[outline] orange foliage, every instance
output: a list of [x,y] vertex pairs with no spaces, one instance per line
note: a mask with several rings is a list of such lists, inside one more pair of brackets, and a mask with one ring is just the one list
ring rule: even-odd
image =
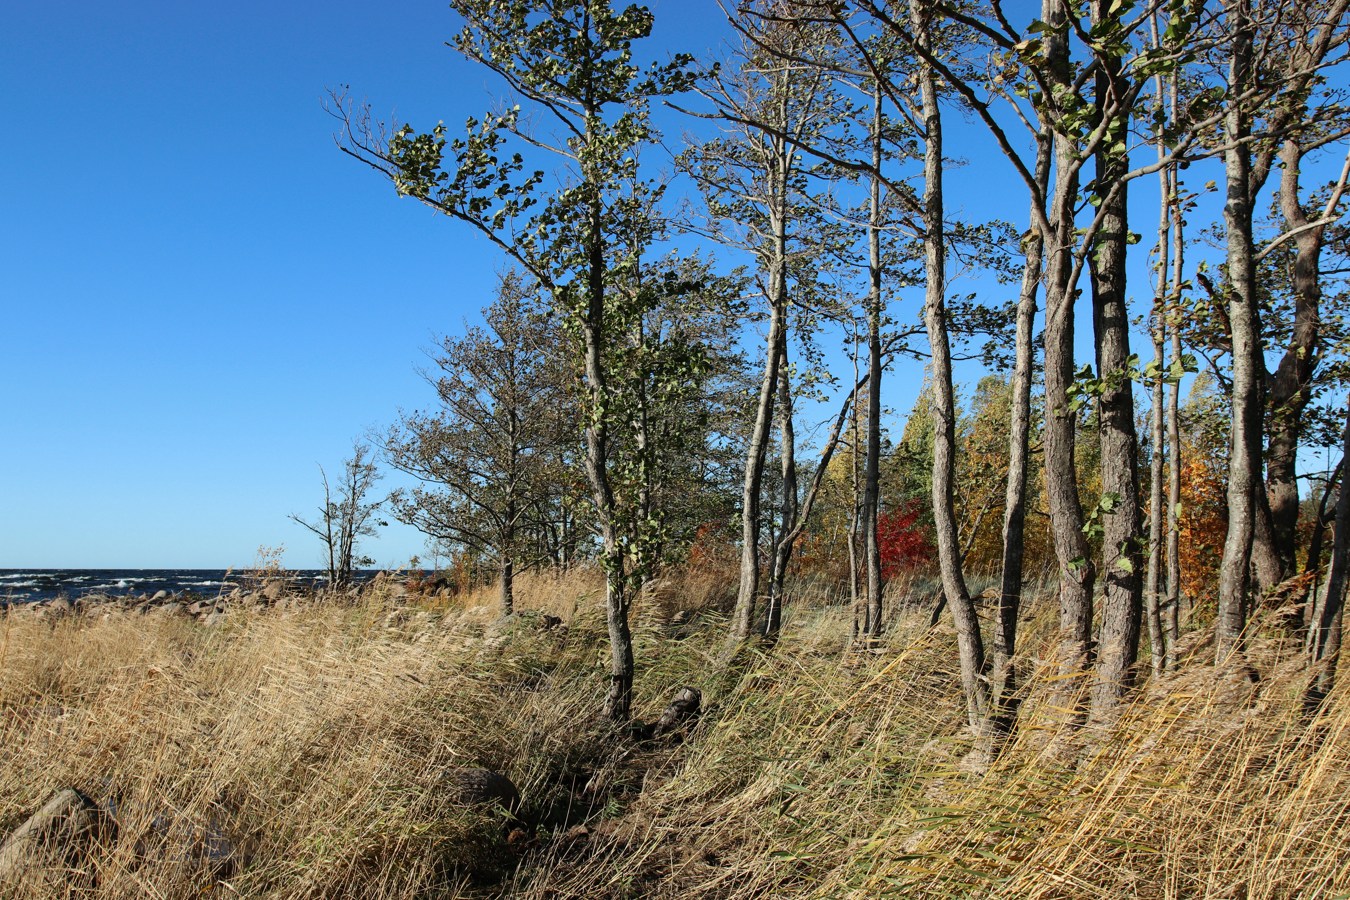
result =
[[1196,602],[1213,593],[1216,587],[1227,527],[1226,482],[1221,466],[1223,462],[1196,452],[1188,447],[1184,456],[1181,474],[1182,510],[1180,524],[1181,591]]

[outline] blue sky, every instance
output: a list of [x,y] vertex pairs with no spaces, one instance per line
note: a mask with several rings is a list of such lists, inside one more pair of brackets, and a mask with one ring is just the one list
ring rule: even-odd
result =
[[[443,45],[457,28],[448,5],[438,0],[309,3],[53,2],[7,5],[0,28],[0,106],[7,138],[0,147],[0,304],[4,324],[0,382],[0,567],[237,566],[251,562],[259,545],[287,545],[290,566],[318,565],[319,549],[286,515],[317,506],[318,463],[336,469],[356,436],[423,402],[428,390],[415,371],[436,334],[458,330],[490,300],[498,256],[468,230],[394,194],[389,185],[339,153],[331,141],[334,122],[320,106],[327,88],[347,85],[376,109],[425,126],[481,113],[498,86]],[[651,3],[670,39],[701,50],[721,36],[713,3]],[[420,535],[393,525],[368,548],[381,564],[396,564],[422,548]],[[697,6],[706,16],[669,15]]]
[[[259,547],[285,545],[288,566],[317,567],[321,550],[287,515],[312,512],[319,499],[318,464],[335,471],[357,437],[431,398],[417,371],[438,334],[458,332],[491,298],[500,255],[469,229],[395,195],[388,184],[339,152],[331,141],[335,122],[321,107],[327,89],[347,85],[379,113],[426,128],[442,119],[453,127],[488,108],[501,85],[442,45],[458,27],[445,1],[212,4],[138,0],[117,4],[55,0],[8,6],[0,20],[0,108],[7,138],[0,146],[0,311],[4,323],[0,378],[0,567],[220,567],[248,565]],[[1026,195],[1005,161],[990,152],[982,128],[949,113],[946,152],[969,162],[947,176],[952,215],[999,216],[1025,228]],[[703,54],[728,36],[714,0],[648,0],[657,18],[657,45]],[[393,524],[366,548],[380,565],[395,565],[422,551],[422,536]],[[888,380],[886,404],[902,413],[910,408],[922,375],[911,363]],[[1156,185],[1146,178],[1132,192],[1133,228],[1147,236],[1156,219]],[[1090,317],[1080,317],[1080,359],[1090,359]],[[1131,294],[1150,293],[1141,252]],[[1208,163],[1187,173],[1194,187],[1219,173]],[[912,321],[918,300],[910,296],[893,314]],[[971,386],[981,373],[965,366],[957,378]],[[674,145],[682,124],[667,127]]]

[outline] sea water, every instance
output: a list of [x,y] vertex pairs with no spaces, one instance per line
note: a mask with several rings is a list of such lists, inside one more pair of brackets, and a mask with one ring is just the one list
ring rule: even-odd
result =
[[[61,596],[74,600],[91,593],[110,596],[153,595],[162,590],[175,594],[189,592],[208,597],[226,594],[241,586],[244,573],[217,569],[0,569],[0,604],[34,602]],[[305,587],[326,584],[326,573],[319,570],[292,570],[285,573],[287,580]],[[356,573],[356,581],[363,581],[375,575],[373,570]]]

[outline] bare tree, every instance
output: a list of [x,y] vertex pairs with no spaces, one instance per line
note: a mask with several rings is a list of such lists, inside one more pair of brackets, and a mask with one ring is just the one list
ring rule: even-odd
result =
[[[741,510],[742,529],[740,585],[729,638],[733,646],[751,635],[761,592],[760,549],[761,495],[776,403],[781,407],[783,363],[786,358],[792,293],[802,280],[800,263],[809,248],[809,204],[805,204],[809,164],[803,161],[803,146],[838,121],[838,110],[828,98],[830,84],[825,72],[803,57],[832,33],[827,26],[788,23],[757,15],[738,23],[744,40],[737,69],[714,80],[703,92],[716,108],[710,116],[729,123],[728,136],[693,146],[680,157],[680,166],[697,180],[708,207],[714,236],[725,244],[747,250],[756,258],[760,288],[769,310],[763,369],[745,461]],[[780,421],[786,421],[792,411],[779,409]]]
[[360,539],[376,535],[376,527],[386,524],[377,517],[385,499],[370,500],[369,495],[374,486],[382,477],[371,458],[371,447],[359,440],[353,446],[352,456],[344,461],[338,483],[331,484],[325,470],[319,466],[325,496],[316,518],[310,520],[293,513],[290,518],[320,538],[326,551],[328,580],[331,587],[342,587],[350,584],[355,570],[373,564],[372,558],[357,553]]

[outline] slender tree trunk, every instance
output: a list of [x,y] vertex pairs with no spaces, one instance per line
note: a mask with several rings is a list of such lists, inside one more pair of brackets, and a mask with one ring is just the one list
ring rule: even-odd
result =
[[1334,488],[1343,475],[1345,460],[1344,455],[1329,476],[1323,490],[1304,568],[1305,575],[1310,576],[1311,585],[1304,598],[1304,606],[1302,620],[1308,652],[1312,652],[1311,641],[1320,612],[1318,583],[1321,579],[1321,560],[1325,538],[1325,528],[1328,516],[1328,504]]
[[1279,202],[1287,231],[1299,231],[1293,239],[1295,254],[1292,282],[1295,308],[1293,333],[1277,368],[1268,380],[1270,405],[1266,484],[1272,541],[1281,566],[1282,578],[1293,572],[1295,560],[1299,501],[1296,473],[1296,461],[1304,412],[1311,396],[1312,379],[1320,359],[1321,294],[1320,259],[1324,236],[1323,228],[1309,228],[1309,219],[1300,202],[1300,170],[1303,153],[1298,141],[1286,140],[1281,152],[1282,164]]
[[880,633],[883,614],[882,606],[884,586],[877,530],[880,492],[882,344],[881,329],[884,302],[882,293],[883,265],[881,246],[882,185],[878,174],[882,161],[882,99],[879,85],[874,85],[871,139],[873,174],[870,181],[868,235],[869,261],[869,289],[867,315],[868,335],[868,386],[866,459],[863,504],[863,529],[865,537],[869,635],[875,636]]
[[1261,387],[1258,376],[1261,359],[1259,315],[1255,287],[1250,169],[1250,116],[1241,97],[1252,82],[1252,32],[1250,0],[1229,0],[1227,6],[1232,45],[1229,85],[1231,98],[1225,121],[1226,137],[1231,146],[1224,153],[1227,195],[1224,211],[1227,247],[1228,303],[1233,359],[1231,432],[1228,492],[1228,527],[1221,561],[1215,655],[1220,662],[1241,649],[1246,623],[1252,543],[1257,506],[1255,492],[1260,471]]
[[[1035,356],[1033,333],[1042,268],[1044,240],[1034,226],[1024,239],[1025,262],[1017,310],[1015,356],[1010,392],[1009,457],[1002,539],[1001,585],[997,621],[992,644],[993,666],[999,701],[996,723],[1003,732],[1010,731],[1016,712],[1014,700],[1018,681],[1013,659],[1016,652],[1016,635],[1024,575],[1026,496],[1030,436],[1031,394]],[[1050,161],[1050,137],[1044,133],[1039,136],[1035,176],[1043,195],[1048,185]]]
[[[1074,215],[1078,199],[1079,150],[1071,137],[1057,128],[1053,140],[1055,174],[1048,215],[1054,232],[1047,240],[1044,357],[1045,399],[1045,485],[1054,546],[1059,570],[1058,590],[1060,607],[1058,663],[1065,693],[1073,693],[1080,687],[1071,676],[1085,676],[1090,664],[1095,571],[1083,529],[1084,518],[1079,495],[1075,452],[1076,414],[1069,406],[1069,390],[1074,380],[1074,304],[1077,285],[1071,284],[1076,243]],[[1050,27],[1044,45],[1048,74],[1064,90],[1073,90],[1067,42],[1062,30],[1067,19],[1062,0],[1043,0],[1043,18]]]
[[[1277,551],[1271,512],[1264,484],[1258,470],[1254,483],[1254,511],[1251,562],[1251,591],[1255,594],[1262,594],[1276,587],[1283,579],[1282,565]],[[1258,368],[1258,380],[1262,388],[1258,402],[1263,412],[1268,408],[1266,379],[1260,377],[1265,374],[1262,368]]]
[[503,617],[510,617],[514,611],[514,597],[513,593],[514,573],[514,561],[508,554],[503,556],[500,564],[501,576],[500,597],[501,613]]
[[602,545],[602,563],[606,576],[606,618],[611,650],[610,684],[604,710],[607,717],[616,722],[626,722],[630,716],[634,668],[634,655],[628,613],[631,602],[625,553],[619,538],[615,516],[615,497],[609,474],[609,402],[607,376],[603,362],[606,264],[603,237],[603,210],[598,198],[592,200],[589,214],[587,242],[588,260],[587,299],[582,325],[587,414],[584,432],[586,474],[592,490]]
[[1146,581],[1146,610],[1151,652],[1151,668],[1155,678],[1166,670],[1167,649],[1162,617],[1162,598],[1164,522],[1166,517],[1164,506],[1164,471],[1166,454],[1164,411],[1165,374],[1168,364],[1166,353],[1166,305],[1170,274],[1168,263],[1170,247],[1170,206],[1167,195],[1170,181],[1165,170],[1161,178],[1164,193],[1159,238],[1158,288],[1154,305],[1152,332],[1155,364],[1158,370],[1151,387],[1150,432],[1152,448],[1150,464],[1149,531],[1149,550]]
[[[769,332],[766,344],[765,368],[759,391],[756,416],[749,443],[743,483],[742,508],[742,553],[739,591],[733,617],[730,638],[733,643],[740,643],[748,638],[752,630],[759,591],[760,494],[773,418],[774,397],[779,377],[780,345],[786,330],[786,307],[785,262],[781,254],[771,272],[771,304]],[[782,221],[775,223],[780,249],[786,243]]]
[[[1165,671],[1167,650],[1162,618],[1162,596],[1164,537],[1164,469],[1167,452],[1164,415],[1165,376],[1168,365],[1166,349],[1167,303],[1170,289],[1171,213],[1171,176],[1169,167],[1159,171],[1160,203],[1157,249],[1157,277],[1153,312],[1152,335],[1156,373],[1151,387],[1150,436],[1152,451],[1150,462],[1149,527],[1148,557],[1145,594],[1145,609],[1150,641],[1152,675],[1156,678]],[[1164,78],[1161,74],[1156,77],[1156,110],[1160,128],[1155,144],[1160,161],[1167,155],[1167,149],[1162,130],[1166,114]],[[1160,45],[1156,17],[1151,17],[1154,47]]]
[[797,535],[801,532],[798,528],[799,499],[797,474],[795,460],[795,432],[793,424],[794,407],[789,372],[787,343],[784,336],[780,338],[779,387],[778,412],[780,423],[781,497],[781,526],[773,554],[765,629],[766,636],[776,636],[781,627],[786,575]]
[[[1103,199],[1105,216],[1090,255],[1097,369],[1104,386],[1098,400],[1101,473],[1104,495],[1118,498],[1114,509],[1103,516],[1103,590],[1093,710],[1098,717],[1111,713],[1133,683],[1142,615],[1142,578],[1141,515],[1138,491],[1138,446],[1130,364],[1129,319],[1126,277],[1128,228],[1126,191],[1123,183]],[[1126,143],[1130,111],[1117,107],[1125,88],[1119,56],[1099,55],[1096,94],[1099,116],[1108,117],[1108,138],[1096,155],[1096,180],[1099,192],[1122,181],[1129,160],[1113,146]],[[1108,0],[1093,0],[1093,17],[1095,24],[1109,20]]]
[[[925,145],[923,211],[925,267],[925,320],[932,352],[934,403],[934,451],[932,493],[939,560],[944,594],[955,621],[960,659],[961,678],[967,705],[969,726],[978,737],[986,734],[989,708],[983,643],[977,614],[964,580],[953,503],[955,467],[955,410],[948,329],[945,305],[945,246],[942,171],[942,126],[934,76],[930,67],[922,66],[919,71]],[[910,7],[911,22],[920,45],[927,49],[930,37],[926,0],[912,0]]]
[[[861,430],[857,403],[852,412],[850,467],[852,508],[848,531],[848,549],[850,592],[850,608],[852,612],[851,641],[859,637],[865,611],[862,607],[859,572],[859,540],[863,516],[861,496],[858,443]],[[854,327],[853,369],[856,383],[859,373],[858,330]],[[868,633],[866,628],[862,627],[861,633]]]
[[[1321,667],[1308,689],[1306,704],[1311,708],[1317,707],[1330,691],[1334,683],[1342,635],[1343,612],[1348,572],[1350,568],[1350,490],[1346,490],[1344,479],[1337,504],[1331,568],[1325,596],[1320,605],[1319,614],[1309,635],[1308,644],[1313,663],[1321,663]],[[1343,454],[1350,457],[1350,416],[1343,437]]]
[[[1181,573],[1180,556],[1182,447],[1180,437],[1180,379],[1173,379],[1168,389],[1166,414],[1168,455],[1167,552],[1166,644],[1167,648],[1166,667],[1172,671],[1178,663],[1177,647],[1180,637]],[[1174,315],[1184,285],[1184,222],[1180,199],[1180,182],[1177,169],[1169,169],[1170,184],[1170,214],[1172,218],[1172,283],[1169,298],[1169,315]],[[1179,327],[1172,327],[1171,346],[1173,359],[1181,361],[1183,352]],[[1174,79],[1168,87],[1174,116],[1176,104],[1176,85]]]

